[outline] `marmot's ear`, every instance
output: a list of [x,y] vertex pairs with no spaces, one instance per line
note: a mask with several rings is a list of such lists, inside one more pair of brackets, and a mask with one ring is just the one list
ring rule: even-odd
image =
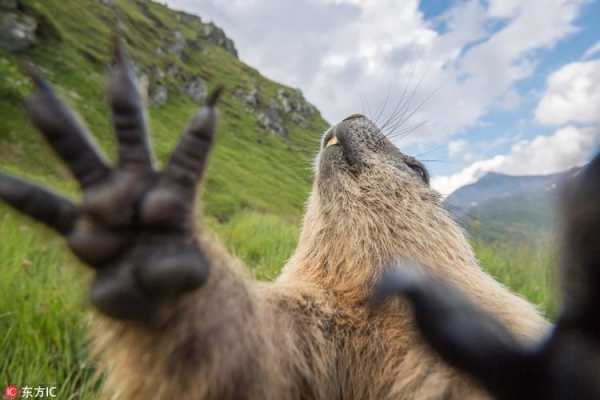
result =
[[380,301],[385,297],[393,294],[405,296],[412,303],[415,313],[415,317],[419,330],[427,342],[446,362],[476,378],[484,387],[500,398],[517,398],[522,391],[523,375],[535,368],[535,357],[516,341],[506,327],[465,298],[461,293],[437,280],[414,273],[414,269],[396,267],[387,271],[376,288],[375,297]]

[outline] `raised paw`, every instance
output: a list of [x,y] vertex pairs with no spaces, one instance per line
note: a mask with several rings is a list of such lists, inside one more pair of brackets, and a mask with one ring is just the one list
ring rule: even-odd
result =
[[400,295],[408,299],[413,306],[417,325],[425,340],[445,361],[473,377],[497,399],[574,399],[585,400],[600,399],[600,312],[600,201],[600,154],[595,159],[563,185],[562,208],[562,270],[563,302],[561,311],[555,326],[549,335],[536,344],[529,346],[518,342],[500,322],[464,297],[459,291],[439,281],[406,272],[406,268],[393,268],[383,276],[375,291],[375,298],[380,302],[387,296]]
[[75,205],[71,201],[40,186],[0,173],[0,198],[21,212],[49,226],[65,236],[73,253],[96,271],[90,294],[91,302],[103,313],[114,318],[147,322],[154,321],[157,307],[166,301],[200,287],[207,279],[210,263],[197,240],[192,217],[197,185],[203,174],[214,137],[217,119],[215,106],[222,89],[218,87],[209,97],[206,105],[190,122],[164,170],[155,170],[149,144],[144,110],[134,74],[119,39],[114,40],[114,64],[108,89],[108,96],[119,147],[117,164],[112,168],[100,154],[86,129],[33,68],[26,68],[35,85],[35,91],[27,103],[29,114],[34,124],[65,163],[79,183],[83,192],[82,204]]
[[559,325],[565,325],[578,326],[600,342],[600,316],[596,316],[600,307],[600,154],[563,185],[561,203],[561,225],[562,241],[561,264],[561,282],[564,294],[564,301],[562,313],[559,319]]

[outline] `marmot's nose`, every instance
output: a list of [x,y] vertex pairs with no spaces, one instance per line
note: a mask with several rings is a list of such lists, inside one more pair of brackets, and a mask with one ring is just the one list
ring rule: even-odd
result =
[[362,118],[366,118],[365,116],[359,113],[356,113],[349,116],[342,120],[344,121],[348,121],[354,119]]

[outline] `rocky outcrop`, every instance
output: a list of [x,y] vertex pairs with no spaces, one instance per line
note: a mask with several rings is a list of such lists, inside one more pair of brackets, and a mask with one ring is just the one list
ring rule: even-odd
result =
[[247,92],[240,88],[234,89],[233,95],[242,101],[250,109],[254,111],[258,109],[259,104],[259,100],[258,89],[254,88]]
[[211,22],[204,24],[203,35],[204,39],[213,44],[222,48],[237,58],[238,58],[238,53],[234,43],[231,39],[227,37],[222,29],[215,25]]
[[279,89],[276,96],[272,98],[267,103],[259,93],[257,88],[246,90],[238,88],[233,91],[233,95],[241,101],[247,108],[251,112],[256,115],[259,123],[263,128],[273,133],[283,136],[287,136],[287,129],[285,126],[285,121],[290,120],[297,125],[308,127],[311,117],[318,112],[317,109],[305,100],[300,90],[294,89]]
[[23,51],[36,43],[36,31],[39,24],[34,17],[25,14],[18,9],[18,4],[17,0],[0,0],[0,48],[13,52]]
[[211,22],[203,22],[200,17],[179,11],[176,16],[178,23],[187,25],[192,28],[198,35],[194,38],[185,38],[181,32],[175,32],[175,37],[170,46],[169,50],[175,53],[178,58],[184,57],[186,48],[198,51],[203,49],[203,42],[207,42],[214,45],[222,48],[238,59],[238,53],[234,43],[225,33],[222,29]]
[[157,65],[152,66],[146,69],[137,71],[138,73],[141,91],[145,93],[148,103],[154,106],[160,106],[168,102],[170,90],[174,93],[178,92],[189,97],[198,104],[203,104],[206,98],[208,92],[206,82],[199,76],[194,76],[190,77],[183,74],[175,64],[170,64],[164,69]]
[[286,114],[288,114],[292,121],[297,124],[304,126],[306,126],[308,118],[312,115],[317,112],[316,108],[305,100],[300,90],[294,89],[291,92],[283,88],[278,90],[277,97],[280,104]]
[[169,52],[175,54],[177,58],[181,58],[183,54],[183,53],[187,46],[186,44],[186,40],[183,34],[179,31],[175,31],[174,34],[173,40],[170,46],[169,47]]
[[285,127],[281,111],[278,105],[275,101],[271,101],[266,109],[267,110],[257,112],[257,119],[260,125],[267,130],[284,137],[287,136],[288,131]]
[[149,96],[150,104],[156,106],[160,106],[165,104],[168,100],[168,90],[166,86],[159,84],[154,85],[150,84]]
[[194,77],[184,84],[183,89],[184,93],[186,94],[196,102],[201,104],[205,101],[207,94],[207,90],[205,82],[199,77]]

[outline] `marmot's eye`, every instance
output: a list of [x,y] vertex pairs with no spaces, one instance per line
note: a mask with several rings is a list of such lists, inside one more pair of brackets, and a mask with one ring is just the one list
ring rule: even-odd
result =
[[425,183],[429,186],[429,175],[425,168],[421,165],[416,163],[407,163],[407,164],[423,181]]

